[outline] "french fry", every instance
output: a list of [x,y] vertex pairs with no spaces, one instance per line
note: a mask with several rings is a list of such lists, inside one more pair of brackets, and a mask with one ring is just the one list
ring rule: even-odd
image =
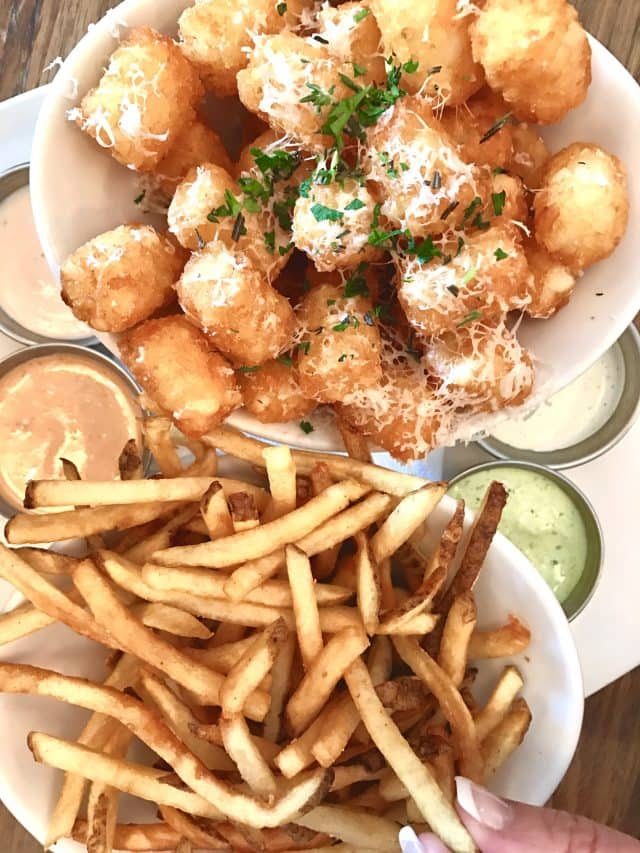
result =
[[33,606],[29,600],[11,610],[0,614],[0,645],[6,644],[36,632],[57,622],[57,617],[49,615]]
[[427,616],[431,616],[431,631],[436,626],[439,616],[425,612],[430,606],[445,580],[446,572],[443,567],[439,567],[426,578],[416,592],[399,605],[390,610],[384,612],[380,621],[378,630],[382,630],[386,633],[403,633],[407,625]]
[[17,556],[37,571],[44,574],[59,575],[70,575],[78,563],[83,558],[66,555],[52,550],[31,547],[23,547],[12,549]]
[[[382,468],[353,459],[336,455],[292,450],[292,455],[298,474],[309,474],[316,462],[325,462],[334,478],[343,480],[349,478],[353,478],[375,489],[392,495],[401,497],[425,485],[427,481],[421,478]],[[218,427],[202,437],[202,441],[207,444],[260,467],[264,467],[263,449],[268,445],[226,427]]]
[[454,599],[447,615],[442,634],[438,659],[438,665],[449,677],[456,687],[461,685],[464,679],[467,663],[467,655],[469,643],[477,621],[477,612],[474,595],[470,592],[460,594]]
[[377,570],[377,566],[372,558],[367,537],[361,532],[355,536],[357,550],[355,564],[357,583],[357,600],[360,613],[366,632],[371,635],[376,633],[379,622],[379,614],[381,603],[381,596],[380,581]]
[[308,670],[323,650],[323,642],[318,607],[316,599],[314,580],[311,571],[310,560],[306,554],[295,546],[289,544],[286,548],[286,563],[291,593],[299,647],[304,668]]
[[[356,660],[344,675],[350,693],[364,723],[376,746],[385,757],[391,768],[412,795],[423,817],[444,842],[456,853],[475,853],[475,844],[460,821],[455,811],[442,793],[432,773],[417,757],[394,723],[390,719],[378,697],[366,667],[362,660]],[[410,641],[395,641],[403,644]]]
[[[142,570],[142,579],[154,589],[190,592],[197,589],[199,595],[212,598],[226,598],[224,588],[229,576],[213,570],[194,567],[168,567],[147,563]],[[287,580],[270,580],[248,593],[243,600],[275,607],[293,607],[292,591]],[[312,595],[318,606],[344,603],[353,595],[349,589],[329,584],[318,584],[313,586]]]
[[419,645],[414,638],[396,636],[393,640],[396,651],[417,676],[421,678],[437,699],[444,717],[450,724],[459,754],[460,767],[463,774],[475,781],[480,781],[483,777],[483,762],[473,718],[455,686],[449,677]]
[[205,827],[205,819],[196,820],[183,812],[168,806],[160,806],[160,813],[167,825],[177,832],[179,839],[187,839],[199,849],[228,851],[227,839],[222,838],[215,830],[214,822],[207,822]]
[[220,701],[223,717],[230,717],[240,714],[249,703],[250,697],[270,670],[278,654],[288,635],[288,630],[284,619],[278,619],[256,637],[254,641],[240,659],[229,672],[220,691]]
[[[196,565],[216,568],[234,565],[245,561],[262,557],[287,544],[299,540],[366,493],[369,489],[353,481],[344,481],[333,486],[301,507],[286,515],[253,529],[248,530],[201,545],[167,549],[154,554],[154,561],[166,565]],[[232,587],[227,593],[231,598]]]
[[205,525],[205,531],[214,539],[231,535],[233,531],[233,524],[223,487],[218,481],[213,481],[203,496],[200,503],[200,512]]
[[146,445],[154,457],[164,477],[179,477],[183,469],[176,447],[171,438],[172,425],[171,418],[159,417],[146,417],[141,424]]
[[219,672],[227,674],[254,642],[258,635],[254,634],[248,637],[215,646],[210,643],[206,648],[188,648],[185,650],[188,654],[206,665]]
[[208,648],[214,648],[221,645],[227,645],[231,643],[235,643],[243,639],[246,633],[246,628],[243,624],[220,621],[215,634],[208,644]]
[[191,520],[197,514],[197,507],[191,503],[174,514],[152,534],[122,553],[125,558],[139,564],[144,564],[157,549],[170,546],[172,535],[180,528]]
[[[125,694],[75,678],[24,665],[0,664],[0,690],[13,693],[25,693],[48,696],[116,717],[144,743],[175,769],[182,780],[195,794],[179,791],[186,798],[169,802],[164,798],[156,796],[159,792],[156,787],[151,800],[173,806],[189,813],[198,814],[197,801],[202,800],[205,810],[204,817],[218,817],[222,811],[231,819],[257,828],[280,825],[289,821],[303,809],[323,797],[330,784],[330,775],[323,771],[314,771],[279,797],[272,805],[268,806],[221,781],[206,768],[181,742],[157,716],[140,702]],[[97,755],[81,747],[43,735],[32,735],[30,745],[37,760],[95,779],[94,770],[97,760],[92,757],[88,762],[87,753],[92,756]],[[61,767],[45,758],[45,745],[54,741],[65,744],[65,753],[81,756],[79,763]],[[116,787],[112,776],[102,779]],[[145,769],[147,778],[157,778]]]
[[268,741],[278,744],[281,731],[282,716],[291,681],[291,671],[296,648],[295,639],[291,634],[283,644],[274,663],[271,671],[272,679],[270,707],[264,720],[264,737]]
[[46,480],[31,480],[27,485],[24,502],[25,508],[58,507],[74,504],[97,506],[120,505],[154,502],[199,501],[212,482],[210,478],[195,478],[178,477],[170,479],[86,481]]
[[352,429],[338,413],[336,416],[336,424],[341,435],[345,448],[349,457],[364,463],[371,463],[371,456],[367,440],[362,434]]
[[345,628],[334,635],[324,647],[321,653],[317,656],[295,692],[290,698],[286,707],[286,715],[289,726],[294,736],[305,730],[328,700],[331,692],[352,662],[367,648],[369,642],[364,632],[353,628]]
[[255,501],[252,495],[244,491],[231,493],[227,498],[233,530],[233,533],[239,533],[252,530],[260,525],[259,511]]
[[289,742],[274,758],[274,763],[285,778],[292,778],[311,765],[314,761],[313,747],[326,719],[331,715],[336,700],[334,699],[321,711],[319,715],[303,733]]
[[[223,738],[218,724],[190,723],[190,729],[192,734],[199,739],[216,746],[223,747]],[[258,735],[252,734],[252,740],[258,748],[264,760],[270,765],[275,766],[274,760],[279,751],[279,747],[275,744]]]
[[518,654],[528,647],[531,637],[531,632],[514,616],[510,615],[506,624],[496,629],[482,630],[475,630],[471,637],[468,650],[468,655],[471,660],[477,660],[504,657]]
[[478,737],[481,742],[498,726],[507,714],[511,706],[524,684],[523,680],[518,670],[512,666],[508,666],[504,671],[495,686],[486,704],[475,717],[475,724]]
[[373,536],[371,540],[371,551],[373,559],[379,563],[391,556],[399,547],[405,543],[431,513],[446,491],[446,486],[438,483],[430,483],[407,495],[402,499]]
[[131,612],[135,614],[146,627],[158,629],[177,636],[204,639],[211,637],[211,631],[201,622],[191,614],[170,605],[159,603],[141,603],[132,607]]
[[[335,567],[340,547],[336,545],[316,555],[313,566],[314,577],[320,580],[323,580],[331,575]],[[318,463],[312,467],[310,474],[310,478],[313,494],[317,496],[333,483],[333,479],[328,468],[325,463]]]
[[[167,851],[174,850],[182,836],[165,823],[154,823],[132,824],[120,824],[115,827],[114,838],[114,848],[118,850],[126,850],[132,853],[148,853],[152,851]],[[87,820],[77,820],[71,833],[72,839],[82,844],[86,844],[87,836]]]
[[262,453],[267,473],[271,495],[271,503],[269,509],[269,520],[275,519],[292,512],[296,507],[296,468],[289,448],[285,446],[271,446],[265,448]]
[[275,778],[267,762],[263,757],[258,747],[254,742],[245,719],[241,714],[237,713],[230,716],[223,716],[220,720],[219,726],[226,752],[235,763],[241,776],[247,783],[252,791],[270,801],[275,795],[277,790]]
[[198,457],[178,476],[193,477],[213,477],[217,474],[218,468],[218,457],[216,451],[211,448],[203,448],[203,452],[199,458]]
[[[205,704],[219,705],[224,678],[220,674],[197,662],[142,625],[117,599],[110,584],[89,561],[84,561],[73,574],[74,582],[100,624],[109,626],[109,633],[113,640],[148,664],[165,672],[178,683],[190,690]],[[263,719],[268,707],[268,697],[263,693],[255,693],[247,702],[246,713],[259,720]]]
[[429,688],[419,678],[411,676],[403,676],[384,682],[376,686],[376,693],[385,707],[394,711],[411,711],[420,709],[424,711],[433,705],[435,711],[435,702]]
[[518,698],[514,702],[509,712],[487,736],[484,741],[482,746],[485,765],[485,780],[490,778],[504,763],[508,758],[521,743],[529,727],[531,720],[531,712],[524,698]]
[[352,764],[335,767],[333,771],[334,776],[330,791],[333,792],[339,791],[352,785],[362,782],[377,781],[380,777],[382,771],[378,770],[372,770],[363,764]]
[[[87,840],[87,853],[112,853],[117,817],[117,811],[119,791],[111,786],[102,782],[91,782],[87,803],[87,821],[88,825]],[[127,752],[133,736],[129,730],[119,725],[104,748],[106,754],[115,757],[124,758]]]
[[[305,536],[293,543],[310,557],[342,542],[367,527],[383,514],[391,503],[389,496],[375,493],[330,519]],[[249,561],[233,572],[234,593],[240,601],[253,589],[276,574],[285,564],[285,556],[284,549],[278,549],[264,557]]]
[[[115,531],[125,530],[165,516],[180,507],[180,502],[128,504],[113,506],[93,506],[81,509],[65,511],[48,514],[18,514],[9,519],[5,527],[5,536],[8,543],[17,545],[44,542],[51,542],[79,538],[86,538],[106,530]],[[128,481],[135,484],[139,481]]]
[[136,439],[132,438],[126,442],[122,450],[118,459],[118,469],[121,480],[140,479],[144,476],[144,471],[143,462]]
[[436,626],[440,617],[438,614],[426,613],[419,613],[417,614],[409,614],[408,617],[404,614],[383,619],[379,624],[376,630],[377,635],[394,636],[423,636],[431,632]]
[[396,850],[398,845],[397,839],[399,828],[395,823],[366,811],[329,805],[322,805],[315,808],[303,816],[296,818],[296,822],[300,825],[316,831],[326,833],[356,846],[381,851]]

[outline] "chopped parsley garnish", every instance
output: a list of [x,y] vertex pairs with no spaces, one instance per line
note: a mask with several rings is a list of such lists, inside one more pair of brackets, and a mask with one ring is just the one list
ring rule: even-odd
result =
[[270,153],[256,147],[252,147],[250,151],[258,168],[263,175],[269,177],[274,180],[285,179],[289,178],[293,173],[299,164],[300,158],[298,154],[293,154],[283,149],[277,149]]
[[327,221],[336,222],[341,221],[344,215],[342,211],[328,207],[319,203],[314,203],[311,207],[311,212],[316,220],[317,222]]
[[476,196],[468,206],[465,210],[463,215],[462,222],[463,226],[473,215],[478,207],[482,204],[482,200],[480,197]]
[[247,231],[245,224],[245,220],[244,215],[240,212],[237,216],[233,226],[232,235],[232,241],[237,242],[241,236],[246,235]]
[[508,112],[494,123],[485,133],[480,140],[480,144],[484,143],[494,136],[497,133],[507,124],[511,121],[512,113]]
[[505,259],[509,257],[509,255],[500,247],[495,250],[494,255],[497,261],[500,261]]
[[502,213],[505,205],[506,199],[506,191],[502,190],[501,192],[497,193],[492,193],[491,197],[493,209],[496,216],[500,216]]
[[299,424],[300,429],[306,434],[309,434],[314,431],[313,425],[308,421],[302,420]]
[[368,70],[363,66],[353,61],[352,64],[354,75],[356,77],[364,76]]
[[466,272],[462,280],[462,285],[466,285],[471,282],[476,275],[478,271],[476,266],[473,266]]
[[345,206],[345,211],[356,211],[361,209],[366,206],[363,201],[358,198],[355,198]]
[[459,288],[455,285],[451,284],[453,285],[448,285],[446,289],[456,298],[459,294]]
[[411,60],[403,64],[402,68],[405,73],[410,74],[414,73],[418,69],[419,65],[419,61],[415,60]]
[[291,356],[287,355],[281,355],[277,357],[277,361],[282,364],[289,367],[293,366],[293,360]]
[[441,215],[441,220],[446,220],[451,213],[459,206],[460,202],[456,200],[450,203],[444,210]]
[[442,257],[442,251],[438,247],[434,245],[432,237],[429,234],[416,249],[416,258],[422,263],[426,263],[437,257]]
[[369,296],[369,291],[368,286],[363,274],[368,265],[362,261],[358,266],[354,273],[346,279],[343,294],[344,297],[349,298],[357,296]]
[[333,299],[327,299],[326,302],[327,302],[327,306],[331,306],[335,304],[337,300]]
[[326,92],[321,89],[321,87],[313,83],[306,83],[307,88],[311,90],[310,94],[300,99],[300,103],[310,103],[314,105],[318,113],[320,113],[322,107],[327,106],[332,103],[332,95],[335,87],[333,86]]
[[308,355],[311,344],[311,342],[307,341],[305,342],[301,342],[296,346],[298,346],[298,350],[302,351],[305,355]]
[[260,370],[260,365],[249,366],[243,365],[238,368],[239,372],[244,373],[254,373]]
[[290,242],[284,246],[279,246],[278,249],[279,255],[282,257],[288,253],[293,248],[294,244],[293,242]]
[[275,231],[272,230],[268,232],[264,232],[263,236],[265,245],[268,251],[272,254],[275,252]]
[[362,87],[345,74],[343,73],[338,73],[339,78],[344,84],[348,88],[357,93],[358,92],[362,91]]
[[283,2],[281,2],[277,4],[276,9],[277,13],[281,16],[283,16],[287,10],[287,3]]
[[506,174],[506,169],[503,168],[498,166],[492,169],[492,174],[495,175]]
[[465,326],[482,318],[482,312],[478,310],[474,310],[467,314],[463,320],[456,324],[456,328],[460,328]]
[[376,228],[373,228],[368,236],[368,243],[371,245],[386,248],[394,248],[398,237],[404,235],[405,231],[401,229],[395,229],[388,231]]
[[242,205],[227,188],[224,195],[225,199],[225,204],[214,209],[208,214],[207,218],[210,222],[217,223],[221,217],[233,216],[235,217],[242,211]]
[[292,226],[292,220],[291,215],[298,196],[298,188],[289,186],[284,189],[284,197],[273,203],[272,210],[278,221],[279,226],[286,231],[290,231]]
[[370,11],[368,8],[363,8],[359,10],[354,14],[354,22],[359,23],[369,15]]
[[134,204],[139,205],[144,199],[146,195],[146,190],[143,190],[139,195],[134,198]]
[[353,316],[347,314],[340,323],[337,324],[332,327],[332,331],[337,332],[344,332],[349,326],[353,326],[353,328],[359,328],[360,323],[357,317]]
[[459,256],[465,244],[465,243],[464,239],[460,236],[458,238],[457,249],[455,257]]

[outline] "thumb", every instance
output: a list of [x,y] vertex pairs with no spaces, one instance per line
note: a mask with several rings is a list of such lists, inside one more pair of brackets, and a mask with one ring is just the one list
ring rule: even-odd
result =
[[[461,818],[482,853],[569,853],[576,850],[585,853],[640,853],[640,842],[620,833],[581,817],[550,809],[539,808],[500,799],[464,777],[456,777],[457,808]],[[446,853],[446,849],[434,835],[420,835],[420,847],[412,848],[427,853]]]

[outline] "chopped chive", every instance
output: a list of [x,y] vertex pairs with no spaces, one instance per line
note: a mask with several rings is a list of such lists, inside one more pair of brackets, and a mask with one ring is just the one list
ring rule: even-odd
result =
[[335,222],[340,221],[343,217],[343,212],[326,206],[319,203],[314,203],[311,208],[311,212],[316,220],[317,222],[328,221]]
[[345,211],[353,211],[361,209],[365,207],[365,203],[358,198],[355,198],[345,206]]
[[139,205],[144,199],[146,195],[146,190],[142,190],[139,195],[134,198],[134,204]]
[[433,190],[436,191],[440,189],[442,185],[442,178],[440,172],[436,170],[434,172],[431,184]]
[[287,3],[283,2],[281,2],[277,4],[276,9],[277,13],[281,16],[283,16],[287,10]]
[[507,124],[511,121],[512,113],[508,112],[493,124],[480,139],[480,144],[484,143],[494,136],[497,133]]
[[493,209],[496,216],[500,216],[502,213],[505,205],[506,199],[506,191],[502,190],[501,192],[497,193],[492,193],[491,197]]
[[277,361],[282,364],[286,366],[291,367],[293,364],[293,360],[291,356],[287,355],[282,355],[277,357]]
[[465,318],[457,324],[456,323],[456,328],[460,328],[482,318],[482,312],[478,310],[474,310],[467,314]]
[[459,206],[460,202],[456,200],[450,203],[445,209],[441,215],[441,220],[446,220],[451,213]]
[[245,235],[247,232],[245,225],[245,220],[244,215],[240,212],[235,220],[232,232],[232,241],[237,242],[241,236]]
[[313,425],[308,421],[302,420],[299,424],[300,429],[306,434],[309,434],[314,431]]
[[454,296],[457,297],[459,294],[459,288],[455,285],[451,284],[453,285],[448,285],[446,289]]
[[368,8],[363,8],[359,10],[354,14],[354,22],[359,23],[369,15],[370,11]]
[[254,373],[260,370],[260,365],[249,366],[243,365],[238,368],[238,371],[242,373]]
[[509,255],[505,252],[500,247],[495,250],[494,255],[497,261],[500,261],[505,259],[509,257]]

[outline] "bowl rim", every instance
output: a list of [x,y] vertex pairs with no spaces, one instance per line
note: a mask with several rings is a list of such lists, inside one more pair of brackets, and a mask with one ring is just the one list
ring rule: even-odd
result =
[[[568,623],[572,622],[587,606],[592,599],[602,579],[605,553],[605,542],[603,528],[593,505],[585,493],[571,480],[557,470],[537,463],[513,459],[495,459],[467,468],[449,480],[449,487],[480,471],[506,467],[527,469],[543,475],[557,484],[569,496],[579,512],[585,526],[587,535],[591,532],[595,545],[593,567],[590,572],[592,576],[587,593],[583,596],[577,596],[578,604],[572,604],[573,595],[580,585],[580,578],[563,603],[559,602],[536,568],[528,561],[561,608]],[[520,550],[508,540],[518,551]]]

